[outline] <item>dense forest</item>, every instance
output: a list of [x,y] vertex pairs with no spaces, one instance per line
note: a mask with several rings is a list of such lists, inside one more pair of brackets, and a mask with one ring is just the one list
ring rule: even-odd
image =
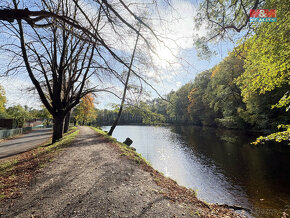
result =
[[[253,93],[246,98],[243,98],[241,85],[243,78],[242,76],[245,71],[245,63],[243,58],[232,51],[229,56],[216,66],[213,69],[199,73],[192,82],[187,83],[176,91],[172,91],[165,96],[167,101],[157,98],[151,101],[141,102],[137,105],[127,106],[121,118],[120,123],[124,124],[133,123],[156,124],[156,123],[189,124],[240,129],[275,129],[279,123],[289,123],[290,117],[285,108],[272,108],[272,105],[276,104],[289,88],[287,82],[274,90],[265,94]],[[108,110],[98,110],[97,123],[110,124],[114,119],[117,112]]]
[[[252,6],[250,1],[246,7],[257,8],[261,3],[265,9],[277,10],[277,22],[258,22],[250,24],[248,15],[242,2],[232,4],[235,14],[234,18],[228,17],[231,12],[226,10],[221,1],[207,1],[209,7],[201,8],[201,12],[195,19],[195,26],[202,25],[204,20],[208,20],[216,24],[215,28],[209,28],[208,38],[193,39],[197,52],[202,56],[211,54],[210,47],[206,44],[218,36],[223,39],[230,29],[242,33],[235,49],[221,62],[211,69],[200,73],[192,80],[177,90],[169,93],[161,98],[137,102],[125,105],[119,124],[126,124],[141,123],[146,124],[159,124],[163,123],[207,126],[237,129],[277,131],[277,127],[285,131],[271,137],[278,140],[289,140],[290,130],[289,106],[290,102],[289,41],[289,5],[287,0],[256,1]],[[135,69],[131,69],[134,58],[133,54],[130,66],[126,61],[130,56],[120,58],[107,44],[88,28],[62,19],[61,29],[57,23],[48,23],[49,29],[41,29],[40,33],[51,37],[40,37],[39,33],[33,29],[36,24],[27,19],[19,17],[28,23],[33,31],[28,33],[28,37],[35,37],[47,54],[39,55],[36,49],[29,46],[27,51],[22,23],[18,22],[19,31],[15,33],[13,24],[4,27],[19,39],[20,46],[15,50],[9,48],[5,49],[15,55],[20,54],[20,65],[12,66],[7,73],[19,68],[24,58],[25,66],[44,106],[45,113],[50,114],[54,122],[53,141],[59,140],[62,136],[64,123],[68,123],[71,113],[73,121],[82,124],[90,123],[94,120],[99,125],[112,124],[116,119],[120,105],[116,105],[115,110],[95,110],[94,105],[88,96],[89,93],[105,92],[116,95],[111,87],[97,88],[98,84],[90,85],[89,78],[97,75],[97,79],[106,78],[107,74],[119,81],[125,86],[123,97],[128,89],[135,89],[136,93],[142,93],[143,83],[157,91],[146,79],[144,69],[151,66],[153,62],[143,63],[145,67],[140,67],[140,73]],[[5,109],[5,93],[0,90],[0,115],[5,118],[9,117],[14,118],[21,114],[21,119],[26,116],[24,112],[28,111],[18,106]],[[76,2],[72,11],[62,9],[69,16],[76,18],[77,12],[87,21],[95,32],[94,25]],[[70,66],[72,60],[63,60],[75,54],[75,48],[68,51],[68,47],[77,47],[81,56],[74,60],[82,60],[82,64],[73,61],[74,67]],[[108,66],[108,61],[103,58],[108,55],[114,57],[126,70],[121,72],[115,64]],[[128,29],[128,34],[133,29],[138,39],[140,34],[146,44],[150,45],[145,37],[136,28],[121,20]],[[60,64],[57,58],[51,58],[48,64],[45,55],[49,56],[52,49],[63,57]],[[98,51],[94,60],[95,45],[104,47],[107,53],[103,54]],[[66,31],[71,24],[74,31],[87,35],[79,38],[71,31]],[[63,49],[57,46],[59,39],[63,39]],[[146,49],[141,49],[142,57],[147,57]],[[0,18],[11,23],[15,19],[12,15],[11,19]],[[150,27],[141,22],[149,32],[153,33]],[[131,70],[133,74],[131,78],[132,84],[128,84]],[[125,82],[124,75],[128,69],[127,79]],[[33,22],[45,19],[41,16]],[[139,80],[140,87],[133,83]],[[16,12],[18,6],[15,1],[14,5]],[[33,70],[41,74],[35,76]],[[55,7],[55,14],[60,10]],[[56,46],[46,47],[54,43]],[[47,64],[49,71],[43,66]],[[105,11],[104,18],[108,15]],[[57,37],[61,34],[65,37]],[[68,43],[75,43],[74,46]]]
[[[286,130],[270,137],[279,141],[289,138],[289,130],[290,117],[289,113],[290,93],[289,50],[289,4],[285,1],[268,1],[266,6],[270,8],[276,8],[280,13],[277,22],[257,24],[254,32],[243,39],[237,47],[221,62],[211,69],[200,73],[190,82],[184,85],[176,91],[172,91],[165,96],[166,101],[159,98],[144,102],[140,102],[134,105],[127,105],[120,121],[121,124],[129,123],[158,124],[166,122],[172,124],[187,124],[229,128],[233,129],[264,130],[277,131],[277,127]],[[99,110],[97,121],[100,124],[110,124],[116,115],[116,111],[104,110]]]

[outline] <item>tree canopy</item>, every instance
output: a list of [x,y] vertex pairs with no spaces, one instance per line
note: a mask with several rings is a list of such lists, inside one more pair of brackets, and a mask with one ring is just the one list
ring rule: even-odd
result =
[[5,117],[5,113],[6,111],[5,106],[6,102],[5,91],[3,87],[3,86],[0,85],[0,118],[1,118]]
[[289,27],[290,17],[289,6],[288,1],[279,1],[268,1],[265,6],[268,8],[275,8],[278,12],[277,22],[261,23],[255,32],[256,33],[239,46],[238,52],[242,53],[246,64],[244,65],[245,71],[237,80],[238,85],[242,88],[242,96],[246,99],[254,92],[261,94],[271,91],[286,85],[290,86],[290,73],[289,69],[290,61],[290,44],[289,33],[290,25]]
[[[82,97],[91,92],[104,91],[119,96],[112,88],[104,88],[105,78],[114,79],[119,85],[125,83],[121,73],[126,69],[131,70],[135,81],[142,86],[142,82],[157,92],[144,75],[145,64],[147,69],[153,69],[145,60],[151,60],[150,55],[154,53],[154,43],[161,41],[150,25],[151,21],[146,15],[149,6],[154,9],[159,4],[129,4],[122,1],[115,2],[87,0],[86,2],[57,0],[44,0],[31,2],[24,0],[20,1],[12,0],[0,4],[0,12],[1,28],[5,28],[5,33],[19,39],[19,44],[13,40],[5,45],[1,48],[13,56],[8,70],[3,74],[8,75],[26,70],[41,100],[54,119],[53,142],[61,138],[64,130],[64,118],[69,115],[72,108],[77,105]],[[144,54],[138,60],[138,67],[134,65],[131,69],[127,60],[130,46],[130,39],[128,35],[140,34],[142,49],[138,50]],[[142,33],[138,30],[137,26],[142,26]],[[85,4],[90,4],[93,8],[88,8]],[[92,77],[94,77],[94,83],[90,83]]]
[[75,107],[74,112],[74,117],[77,122],[82,125],[87,124],[95,120],[97,116],[97,113],[94,104],[94,98],[93,94],[89,93],[81,99],[80,103]]

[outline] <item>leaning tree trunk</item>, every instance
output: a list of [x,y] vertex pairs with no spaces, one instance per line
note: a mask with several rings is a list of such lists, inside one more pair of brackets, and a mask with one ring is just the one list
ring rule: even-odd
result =
[[63,137],[64,124],[65,116],[61,114],[62,115],[56,115],[54,118],[53,132],[52,143],[56,143],[55,142]]
[[71,113],[71,111],[69,111],[66,116],[65,119],[64,129],[64,133],[67,133],[69,128]]
[[122,101],[118,114],[116,119],[110,129],[108,133],[108,135],[110,135],[111,136],[120,119],[123,107],[123,101]]
[[141,25],[140,25],[137,37],[134,48],[130,63],[128,72],[126,80],[124,89],[121,103],[117,117],[110,129],[108,133],[108,135],[110,135],[111,136],[115,128],[119,122],[122,112],[124,103],[125,101],[127,88],[130,76],[132,66],[138,42],[140,30],[141,29]]

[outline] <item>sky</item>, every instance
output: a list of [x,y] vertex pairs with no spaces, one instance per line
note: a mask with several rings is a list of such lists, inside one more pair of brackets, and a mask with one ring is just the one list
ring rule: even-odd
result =
[[[155,44],[157,53],[159,57],[153,58],[158,66],[158,73],[154,72],[148,72],[148,76],[155,80],[150,83],[157,89],[160,94],[164,95],[168,93],[172,90],[176,90],[185,84],[193,80],[198,73],[211,68],[217,64],[227,56],[228,52],[232,50],[235,45],[231,42],[220,42],[216,45],[212,45],[212,49],[216,50],[217,54],[208,60],[203,60],[198,58],[193,44],[193,35],[196,34],[194,27],[194,18],[197,11],[196,1],[178,0],[171,0],[172,7],[159,7],[159,14],[152,14],[153,18],[153,28],[166,37],[164,40],[165,47],[163,44]],[[6,105],[7,107],[18,104],[27,105],[30,107],[39,108],[41,103],[36,94],[26,91],[32,85],[28,75],[21,74],[6,78],[0,77],[0,84],[5,88],[7,101]],[[106,108],[110,107],[111,103],[118,103],[118,99],[112,96],[108,98],[108,94],[98,94],[96,108]],[[0,71],[4,72],[7,67],[6,63],[7,57],[3,52],[0,56]],[[203,28],[197,33],[203,35],[207,35],[207,30]],[[149,90],[151,97],[157,97],[157,94]],[[124,49],[132,50],[133,44]],[[167,61],[177,63],[169,65]],[[163,23],[160,25],[159,17]],[[132,36],[132,44],[135,36]],[[0,32],[0,42],[2,36]],[[170,47],[171,51],[166,48]]]

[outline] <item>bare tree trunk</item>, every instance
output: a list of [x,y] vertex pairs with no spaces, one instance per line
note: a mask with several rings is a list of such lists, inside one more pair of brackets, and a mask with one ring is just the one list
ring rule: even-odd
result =
[[120,119],[123,107],[123,101],[122,101],[118,114],[116,119],[111,127],[109,133],[108,131],[108,135],[110,135],[111,136]]
[[63,137],[64,124],[65,116],[64,117],[61,113],[61,115],[58,115],[54,117],[53,133],[52,142],[52,143],[56,143],[55,142]]
[[69,111],[66,116],[65,119],[64,129],[64,133],[67,133],[69,128],[71,113],[71,111]]
[[133,62],[135,54],[135,52],[137,47],[140,31],[141,27],[141,23],[140,25],[137,37],[134,48],[130,63],[128,72],[126,80],[124,89],[121,103],[119,111],[116,119],[111,127],[109,132],[107,134],[111,136],[114,130],[118,124],[122,113],[123,107],[125,101],[127,88],[131,71],[131,69]]

